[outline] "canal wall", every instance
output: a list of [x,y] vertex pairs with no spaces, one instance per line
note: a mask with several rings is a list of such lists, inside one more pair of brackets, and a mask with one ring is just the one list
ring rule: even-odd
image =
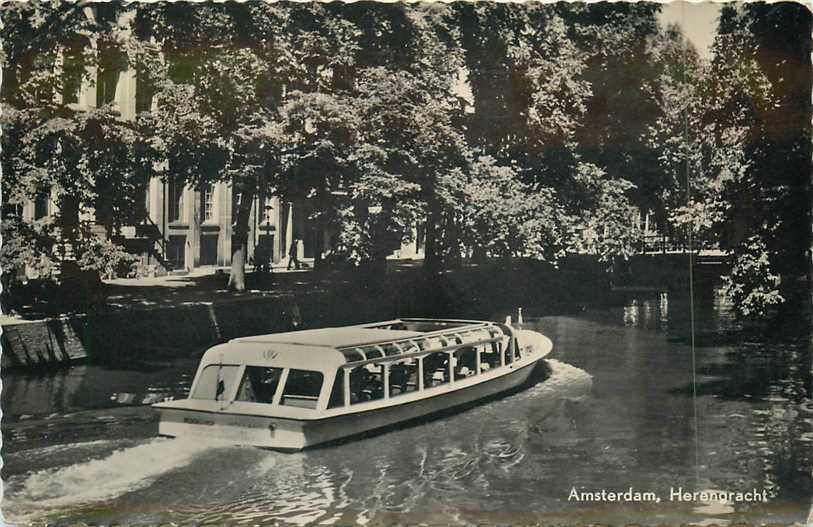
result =
[[[317,327],[329,317],[332,324],[345,317],[339,315],[359,314],[359,310],[332,309],[330,296],[323,293],[283,297],[258,297],[191,304],[160,308],[89,314],[38,321],[25,322],[3,326],[1,366],[5,368],[53,366],[86,359],[94,363],[111,364],[131,361],[158,360],[183,356],[195,356],[211,345],[241,336],[291,330],[301,327]],[[334,316],[328,317],[319,310],[320,306]]]
[[612,273],[612,283],[615,288],[641,288],[661,290],[679,294],[689,290],[690,276],[694,287],[700,289],[709,288],[721,282],[720,276],[729,271],[729,265],[726,259],[722,257],[716,257],[694,256],[692,260],[692,271],[690,275],[690,257],[688,253],[634,255],[626,259],[619,259],[614,262]]

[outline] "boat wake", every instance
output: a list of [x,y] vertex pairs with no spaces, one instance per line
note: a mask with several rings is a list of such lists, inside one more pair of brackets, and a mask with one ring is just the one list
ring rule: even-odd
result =
[[10,478],[5,484],[4,503],[5,524],[10,525],[28,524],[34,519],[71,507],[105,501],[148,486],[161,475],[189,462],[206,450],[212,448],[213,444],[199,441],[156,438],[139,445],[114,451],[106,457],[68,466],[43,470],[29,474]]

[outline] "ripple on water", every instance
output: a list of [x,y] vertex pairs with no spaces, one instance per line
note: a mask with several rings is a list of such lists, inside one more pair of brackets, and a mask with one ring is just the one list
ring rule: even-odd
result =
[[[551,361],[549,378],[523,391],[459,414],[335,447],[291,455],[269,453],[246,474],[245,491],[221,503],[204,505],[191,520],[203,523],[279,523],[297,525],[349,522],[364,525],[391,514],[440,513],[450,521],[459,516],[458,508],[476,508],[479,500],[489,492],[489,481],[494,479],[494,469],[504,478],[526,458],[527,420],[502,417],[506,415],[533,415],[541,419],[556,408],[540,401],[547,398],[575,400],[589,393],[590,376],[579,369],[558,361]],[[377,446],[375,456],[369,456],[368,443]]]

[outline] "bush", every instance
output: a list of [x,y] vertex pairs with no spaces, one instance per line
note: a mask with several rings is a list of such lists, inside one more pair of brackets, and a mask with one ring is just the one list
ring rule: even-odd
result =
[[54,245],[54,226],[49,220],[42,220],[31,222],[26,222],[15,216],[11,216],[2,221],[2,246],[0,246],[0,265],[4,273],[11,272],[21,269],[26,269],[37,277],[46,279],[53,276],[58,267],[58,263],[53,259]]
[[139,258],[125,251],[122,247],[102,238],[95,237],[82,241],[77,262],[81,270],[97,272],[102,279],[110,279],[118,277],[125,277],[134,275]]
[[786,300],[779,294],[780,276],[771,273],[770,263],[767,248],[763,239],[758,235],[754,235],[735,249],[733,266],[729,274],[723,277],[725,294],[733,301],[736,314],[743,318],[751,318],[755,319],[764,317],[772,307],[777,306]]

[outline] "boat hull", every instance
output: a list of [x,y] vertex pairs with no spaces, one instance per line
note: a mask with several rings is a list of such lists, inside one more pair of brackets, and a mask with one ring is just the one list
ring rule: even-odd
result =
[[520,387],[527,381],[538,361],[534,360],[518,365],[509,372],[475,383],[457,387],[453,384],[439,393],[400,403],[364,408],[360,404],[357,411],[307,420],[291,419],[269,416],[203,411],[185,408],[167,407],[157,408],[160,413],[159,435],[168,436],[198,437],[206,441],[248,445],[286,451],[294,451],[386,428],[471,404]]

